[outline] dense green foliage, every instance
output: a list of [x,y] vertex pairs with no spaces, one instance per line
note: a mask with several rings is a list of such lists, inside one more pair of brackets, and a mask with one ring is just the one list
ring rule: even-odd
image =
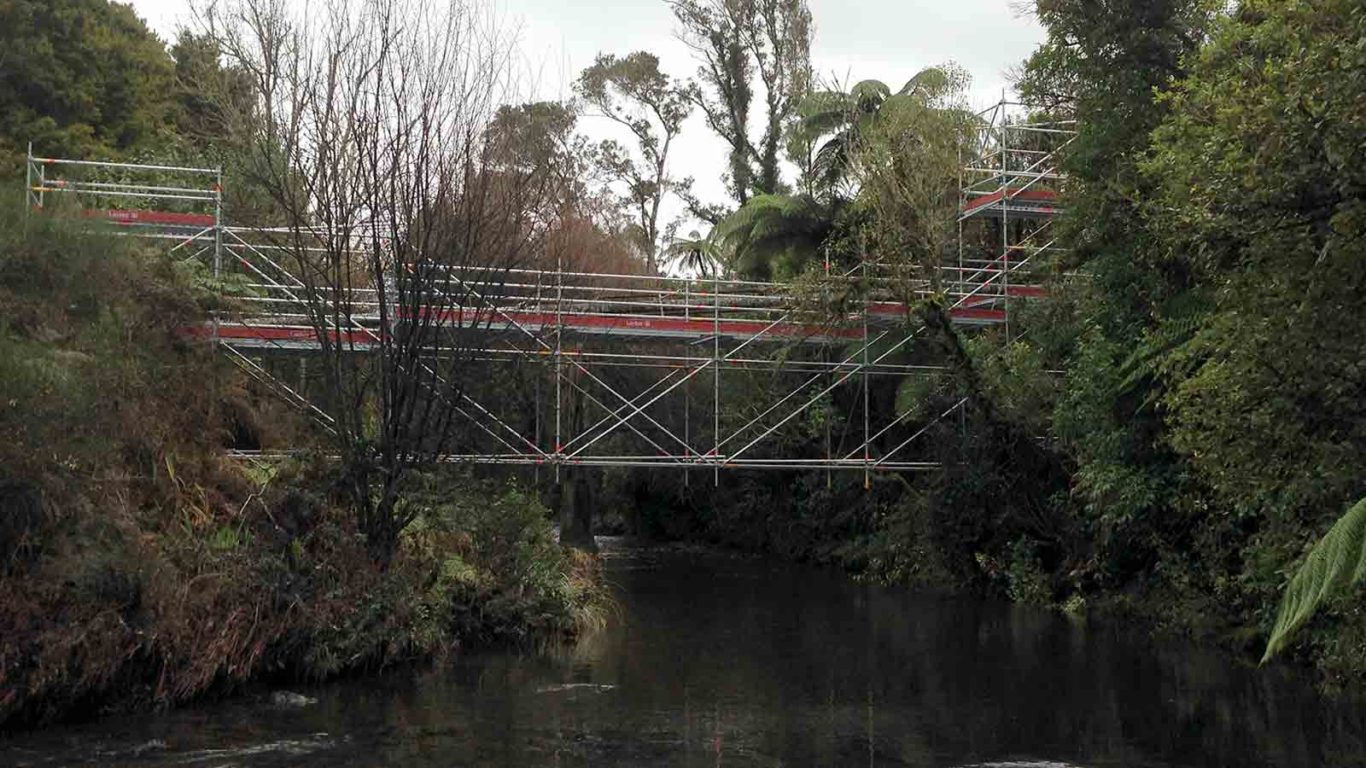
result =
[[[1366,194],[1366,10],[1350,2],[1249,0],[1234,7],[1194,0],[1100,4],[1052,0],[1037,5],[1049,38],[1023,68],[1021,91],[1050,114],[1078,120],[1079,134],[1066,150],[1065,212],[1056,225],[1062,251],[1040,272],[1051,277],[1048,298],[1017,307],[1009,330],[967,333],[948,325],[932,300],[918,311],[919,338],[903,361],[944,365],[945,371],[872,386],[870,408],[923,427],[943,471],[901,483],[809,475],[794,484],[747,476],[709,500],[690,499],[694,527],[671,521],[673,532],[840,563],[875,577],[971,587],[1025,601],[1139,613],[1161,625],[1219,638],[1250,653],[1275,629],[1273,648],[1292,648],[1332,675],[1356,678],[1366,669],[1366,616],[1355,574],[1358,512],[1343,519],[1299,570],[1277,622],[1276,602],[1303,555],[1366,490],[1366,419],[1362,359]],[[791,277],[816,255],[856,253],[899,265],[913,278],[948,254],[953,202],[947,148],[962,139],[950,109],[914,105],[895,116],[885,85],[867,81],[847,93],[817,93],[809,103],[810,128],[829,136],[820,177],[802,184],[817,195],[754,198],[713,234],[742,274]],[[862,406],[857,394],[836,390],[826,414],[852,419]],[[820,432],[794,422],[788,438],[819,451]],[[1291,646],[1289,631],[1303,625],[1302,642]]]
[[119,708],[165,705],[235,688],[258,678],[312,678],[446,653],[454,645],[528,639],[574,632],[601,619],[602,593],[594,559],[561,550],[541,504],[515,487],[493,489],[456,475],[418,477],[406,503],[415,506],[419,523],[405,533],[400,555],[386,570],[375,569],[337,488],[336,468],[329,462],[270,468],[245,466],[221,454],[232,443],[297,445],[303,426],[280,405],[252,396],[231,364],[177,335],[178,327],[201,320],[209,297],[198,271],[128,239],[78,229],[10,208],[0,215],[0,615],[4,647],[0,669],[0,728]]
[[[1250,2],[1214,18],[1198,4],[1177,8],[1134,36],[1133,55],[1175,64],[1164,79],[1089,91],[1101,76],[1082,62],[1068,68],[1048,48],[1031,64],[1039,90],[1060,71],[1072,74],[1083,133],[1073,160],[1071,231],[1074,259],[1092,278],[1074,315],[1076,345],[1065,360],[1070,376],[1054,420],[1060,437],[1079,463],[1072,492],[1080,515],[1105,532],[1091,566],[1103,586],[1152,590],[1152,604],[1176,622],[1211,621],[1227,630],[1265,632],[1285,569],[1336,513],[1361,496],[1366,476],[1366,415],[1360,407],[1362,317],[1349,308],[1361,296],[1361,155],[1366,126],[1361,105],[1366,68],[1360,45],[1366,14],[1347,3]],[[1321,637],[1320,655],[1335,669],[1362,668],[1360,617]],[[1105,28],[1104,19],[1043,14],[1054,30]],[[1100,113],[1087,122],[1085,109],[1092,104]],[[1134,130],[1140,116],[1157,123]]]
[[[1165,387],[1162,398],[1171,445],[1189,465],[1215,512],[1222,546],[1233,546],[1240,555],[1241,577],[1224,597],[1267,624],[1283,568],[1366,488],[1366,411],[1362,407],[1363,376],[1361,346],[1366,320],[1354,308],[1366,288],[1360,269],[1366,225],[1366,180],[1361,165],[1366,148],[1366,49],[1366,11],[1353,3],[1321,2],[1308,5],[1251,1],[1219,24],[1193,64],[1190,76],[1163,101],[1173,114],[1154,134],[1153,149],[1142,170],[1162,184],[1148,216],[1168,234],[1160,267],[1187,274],[1195,312],[1159,318],[1162,329],[1189,323],[1189,337],[1151,361]],[[1319,638],[1344,664],[1361,665],[1362,634],[1356,617],[1354,642],[1332,632]]]
[[[12,0],[0,6],[0,98],[0,153],[11,155],[24,152],[23,140],[33,141],[37,152],[49,156],[84,156],[96,151],[128,151],[161,139],[170,129],[173,116],[169,96],[174,75],[173,63],[164,48],[129,6],[101,0]],[[2,167],[0,173],[13,171]]]

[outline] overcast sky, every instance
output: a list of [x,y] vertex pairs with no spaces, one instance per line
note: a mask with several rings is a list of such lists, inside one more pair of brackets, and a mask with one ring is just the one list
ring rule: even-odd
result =
[[[896,89],[921,68],[952,61],[965,68],[973,77],[972,101],[983,107],[998,100],[1008,85],[1008,71],[1018,65],[1041,41],[1044,33],[1032,15],[1019,12],[1020,0],[808,0],[814,20],[813,65],[821,78],[852,82],[870,78],[881,79]],[[658,55],[666,72],[678,77],[692,76],[697,68],[685,47],[673,37],[673,18],[664,0],[494,0],[494,4],[508,24],[518,29],[523,53],[540,99],[567,98],[573,77],[601,51],[614,53],[647,50]],[[702,199],[719,202],[725,196],[719,180],[725,161],[725,149],[695,115],[676,144],[674,172],[694,176]],[[185,0],[131,0],[131,4],[164,39],[171,39],[178,27],[188,23]],[[590,136],[609,131],[602,118],[585,118],[582,127]]]

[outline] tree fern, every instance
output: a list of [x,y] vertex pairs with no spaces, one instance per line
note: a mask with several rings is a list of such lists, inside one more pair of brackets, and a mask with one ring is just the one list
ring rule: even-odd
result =
[[722,260],[720,245],[713,236],[714,230],[704,237],[696,231],[690,232],[687,238],[675,239],[667,248],[665,254],[670,265],[702,277],[707,277],[717,270]]
[[[1139,343],[1119,368],[1123,378],[1117,388],[1117,394],[1128,395],[1147,389],[1141,408],[1151,407],[1161,395],[1161,389],[1150,386],[1164,368],[1172,364],[1173,353],[1191,343],[1205,325],[1210,312],[1209,299],[1203,292],[1191,290],[1170,298],[1162,311],[1159,323],[1145,332]],[[1179,368],[1189,368],[1192,363],[1187,361]]]
[[860,139],[877,120],[879,112],[888,104],[895,106],[908,102],[926,106],[953,83],[952,74],[944,69],[931,67],[919,72],[894,94],[888,85],[878,80],[866,80],[856,83],[847,93],[829,90],[813,92],[800,104],[798,130],[805,138],[813,141],[823,136],[830,137],[816,150],[814,171],[822,184],[833,187],[848,175],[854,150]]
[[934,98],[952,86],[953,80],[951,73],[942,68],[936,67],[929,67],[916,74],[899,90],[897,94],[917,96],[927,101]]
[[757,195],[717,225],[711,236],[721,249],[731,257],[734,270],[750,279],[769,279],[773,277],[789,277],[798,273],[806,262],[815,257],[818,248],[833,227],[834,211],[806,195]]
[[1354,585],[1366,579],[1366,497],[1351,507],[1313,548],[1291,579],[1282,598],[1276,620],[1262,662],[1266,661],[1285,648],[1291,635],[1306,623],[1324,601],[1344,593]]

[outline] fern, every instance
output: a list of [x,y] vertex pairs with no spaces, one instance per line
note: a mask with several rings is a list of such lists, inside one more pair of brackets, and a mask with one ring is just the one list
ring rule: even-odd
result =
[[951,86],[952,80],[950,73],[944,69],[937,67],[929,67],[916,74],[898,91],[898,95],[914,95],[923,99],[928,99],[934,95],[942,92]]
[[790,276],[797,273],[805,263],[814,257],[819,246],[833,226],[834,211],[806,195],[789,195],[770,194],[754,196],[739,209],[718,223],[710,236],[723,251],[732,254],[733,267],[742,275],[755,279],[768,279],[775,276]]
[[1366,579],[1366,497],[1347,511],[1315,546],[1291,579],[1281,600],[1277,618],[1262,659],[1263,664],[1285,648],[1291,635],[1308,621],[1322,602],[1345,592],[1352,586]]
[[714,229],[704,237],[694,230],[687,238],[676,239],[666,248],[665,255],[670,264],[705,278],[717,271],[724,260],[722,246],[717,240]]
[[926,415],[926,408],[945,392],[945,381],[938,374],[928,376],[907,376],[899,382],[895,395],[895,408],[902,421],[909,422],[921,419]]
[[[1171,373],[1174,359],[1178,350],[1190,344],[1205,326],[1209,309],[1207,297],[1198,291],[1188,291],[1170,299],[1163,312],[1163,317],[1157,325],[1146,332],[1138,345],[1121,365],[1119,370],[1123,377],[1116,390],[1118,395],[1129,395],[1147,388],[1147,395],[1139,409],[1151,408],[1162,393],[1161,387],[1150,387],[1151,383],[1164,371]],[[1176,367],[1177,371],[1187,370],[1194,364],[1190,359]]]

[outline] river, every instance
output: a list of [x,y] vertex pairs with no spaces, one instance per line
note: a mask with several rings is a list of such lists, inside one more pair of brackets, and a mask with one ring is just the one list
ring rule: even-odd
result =
[[291,689],[317,701],[306,705],[276,704],[264,693],[157,715],[119,717],[41,731],[0,742],[0,765],[269,766],[995,766],[1003,768],[1098,768],[1110,766],[1366,766],[1366,707],[1319,697],[1302,675],[1282,668],[1257,670],[1215,652],[1176,642],[1156,642],[1133,627],[1079,621],[1045,610],[857,584],[839,573],[714,552],[632,547],[606,540],[606,571],[617,592],[619,609],[607,628],[572,645],[538,652],[474,652],[442,666]]

